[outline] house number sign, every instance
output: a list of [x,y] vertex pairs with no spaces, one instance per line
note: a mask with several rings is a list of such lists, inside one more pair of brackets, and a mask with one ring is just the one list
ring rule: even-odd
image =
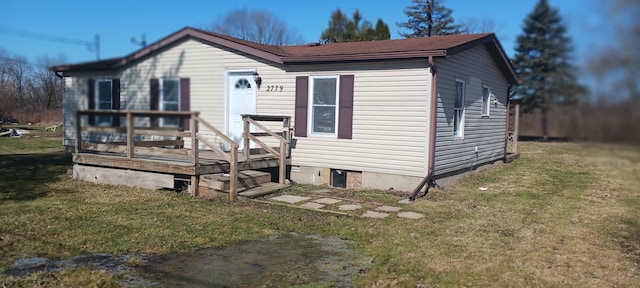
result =
[[266,91],[269,92],[279,92],[283,91],[284,88],[283,85],[267,85],[266,87]]

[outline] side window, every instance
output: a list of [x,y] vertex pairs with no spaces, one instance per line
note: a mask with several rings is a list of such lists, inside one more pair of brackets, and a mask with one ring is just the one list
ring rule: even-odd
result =
[[311,134],[317,134],[336,135],[337,128],[338,102],[338,77],[313,77],[311,83],[310,92],[312,93],[310,109],[311,119]]
[[462,80],[455,80],[455,87],[454,93],[455,101],[454,106],[453,137],[456,138],[460,138],[460,139],[464,137],[464,130],[465,108],[465,82]]
[[[112,97],[112,80],[96,80],[95,91],[96,98],[95,100],[96,106],[96,110],[111,110],[113,106]],[[113,117],[109,116],[96,116],[96,125],[101,126],[111,126]]]
[[[162,79],[160,83],[160,111],[180,111],[180,83],[179,79]],[[179,118],[161,118],[161,126],[166,127],[175,127],[179,126]]]
[[490,109],[491,91],[489,87],[485,86],[483,86],[482,91],[482,105],[481,116],[484,116],[489,117],[490,115]]

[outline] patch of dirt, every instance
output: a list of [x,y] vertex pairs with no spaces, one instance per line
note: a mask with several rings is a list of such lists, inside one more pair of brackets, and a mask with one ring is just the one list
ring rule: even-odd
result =
[[279,236],[274,236],[264,240],[246,242],[220,248],[202,248],[189,253],[157,256],[131,255],[116,256],[108,254],[88,254],[61,260],[55,260],[39,257],[19,259],[4,271],[4,275],[19,277],[38,272],[55,273],[64,268],[90,267],[96,270],[102,270],[124,276],[124,280],[119,284],[125,287],[273,287],[311,285],[318,285],[332,287],[353,287],[358,276],[366,273],[371,261],[346,246],[350,241],[336,237],[325,237],[316,235],[306,236],[293,233],[286,233]]

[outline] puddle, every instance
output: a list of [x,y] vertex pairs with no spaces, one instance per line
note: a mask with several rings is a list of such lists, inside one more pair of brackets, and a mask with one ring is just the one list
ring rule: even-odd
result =
[[143,269],[143,278],[160,286],[173,287],[179,286],[188,287],[269,287],[319,285],[334,287],[353,287],[357,276],[364,273],[370,262],[361,255],[345,247],[348,241],[333,237],[305,236],[294,234],[286,234],[279,237],[273,237],[267,240],[242,243],[222,248],[209,248],[197,250],[189,254],[165,256],[151,259]]
[[[10,276],[23,276],[36,272],[47,272],[54,273],[63,268],[90,266],[95,269],[123,275],[125,279],[120,284],[125,287],[260,287],[303,286],[353,287],[358,276],[366,273],[370,260],[347,247],[348,241],[336,237],[306,236],[293,233],[288,233],[259,241],[246,242],[221,248],[208,248],[198,249],[190,253],[158,256],[132,255],[115,256],[107,254],[95,254],[83,255],[61,260],[52,260],[45,258],[21,258],[5,270],[4,274]],[[127,263],[132,256],[141,261],[138,267],[130,267]]]

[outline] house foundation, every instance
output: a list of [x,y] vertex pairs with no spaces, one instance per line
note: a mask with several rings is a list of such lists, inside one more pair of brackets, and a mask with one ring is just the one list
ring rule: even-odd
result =
[[[422,178],[418,177],[365,171],[355,171],[335,169],[324,167],[302,166],[293,165],[291,169],[290,177],[293,182],[298,183],[305,184],[326,185],[351,189],[369,189],[386,190],[409,191],[413,190],[416,184],[420,182]],[[343,183],[343,178],[346,183]]]

